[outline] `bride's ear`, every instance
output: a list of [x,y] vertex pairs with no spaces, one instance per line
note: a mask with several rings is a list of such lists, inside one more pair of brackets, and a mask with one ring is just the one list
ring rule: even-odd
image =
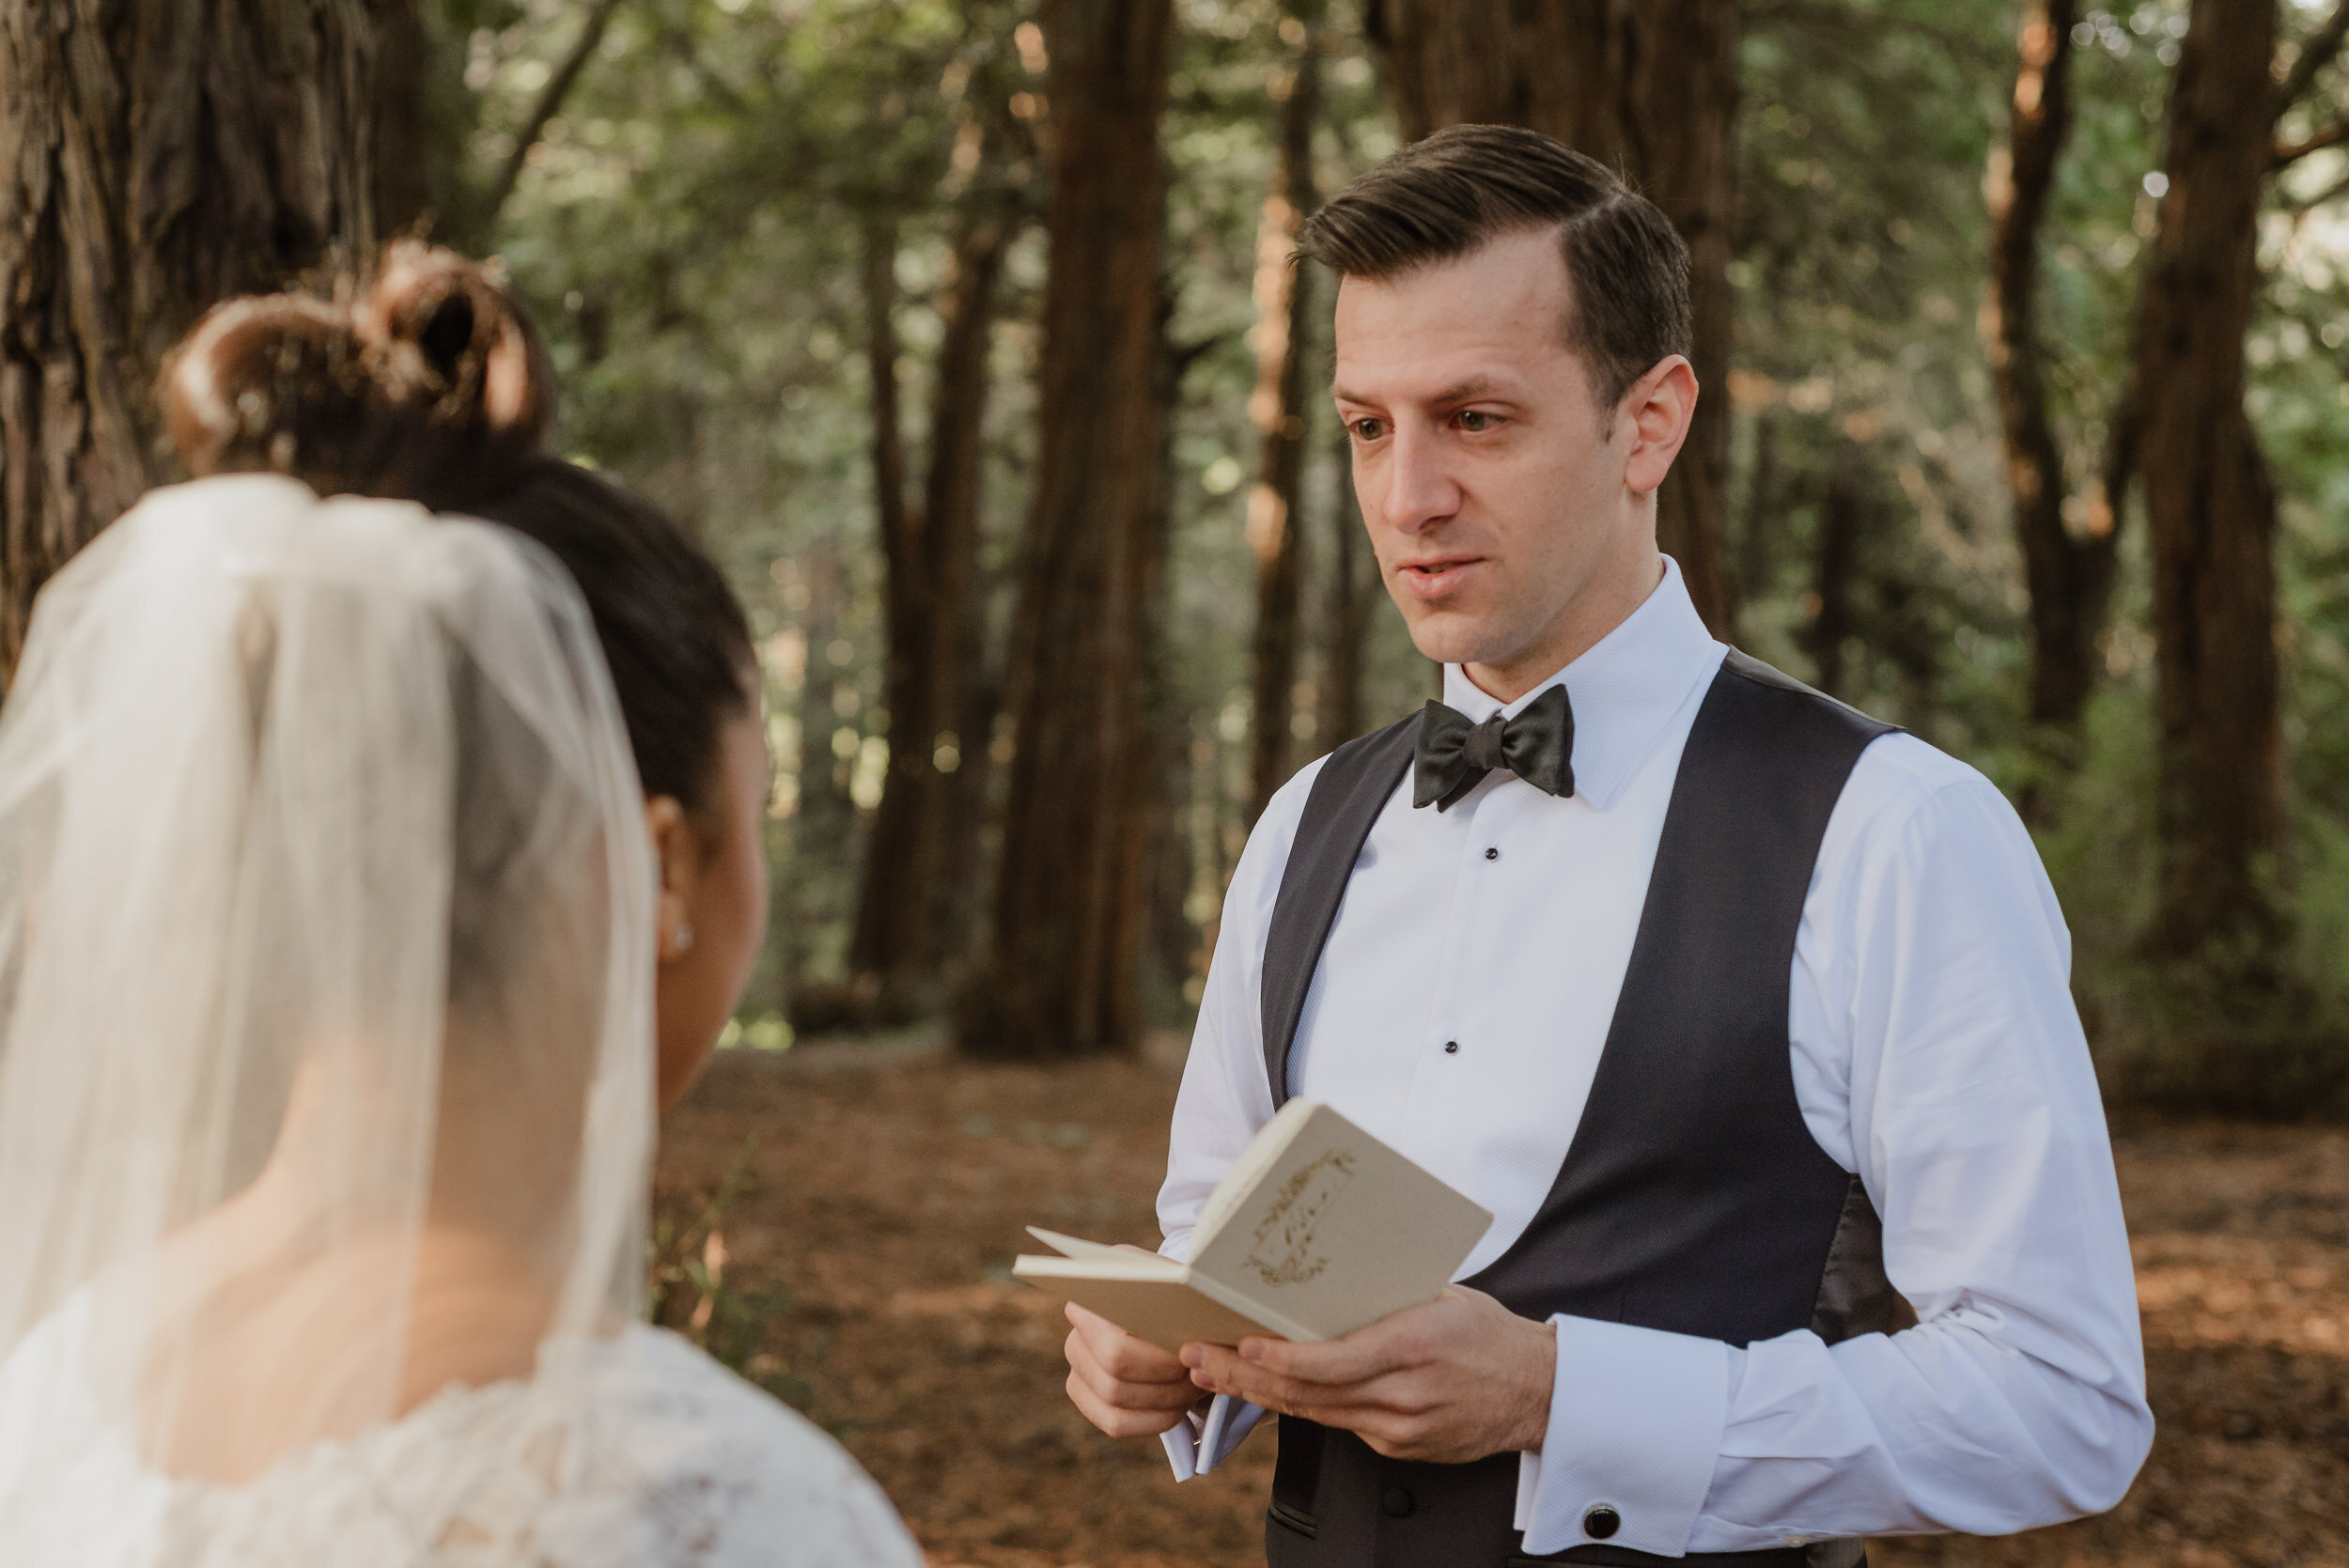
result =
[[656,910],[656,953],[664,965],[683,957],[692,950],[694,935],[690,917],[705,858],[700,838],[677,798],[661,794],[646,801],[646,831],[655,854],[659,878]]

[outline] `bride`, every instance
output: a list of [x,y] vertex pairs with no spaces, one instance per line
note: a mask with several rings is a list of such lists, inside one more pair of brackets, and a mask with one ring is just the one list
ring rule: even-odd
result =
[[[676,1336],[639,1324],[655,1102],[682,1089],[739,988],[765,909],[756,853],[765,759],[740,663],[732,704],[712,711],[655,638],[662,617],[614,597],[631,551],[621,491],[533,468],[544,406],[514,396],[536,357],[524,328],[463,278],[405,328],[302,301],[245,302],[206,328],[259,334],[258,358],[197,334],[166,396],[180,445],[204,479],[152,493],[48,584],[0,726],[0,1563],[43,1568],[660,1568],[920,1563],[922,1557],[876,1487],[830,1438]],[[484,463],[535,478],[506,489],[512,526],[440,516],[412,500],[319,498],[319,489],[440,498]]]

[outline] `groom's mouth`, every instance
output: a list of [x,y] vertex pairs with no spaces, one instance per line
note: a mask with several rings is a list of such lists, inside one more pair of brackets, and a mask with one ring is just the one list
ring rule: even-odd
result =
[[1483,558],[1471,556],[1444,556],[1400,563],[1397,575],[1400,581],[1415,597],[1431,601],[1452,595],[1469,575],[1484,564]]

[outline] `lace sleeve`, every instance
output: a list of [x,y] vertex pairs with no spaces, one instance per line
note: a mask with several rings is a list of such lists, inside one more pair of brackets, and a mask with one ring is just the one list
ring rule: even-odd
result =
[[554,1500],[540,1516],[533,1545],[548,1568],[921,1568],[924,1557],[880,1490],[836,1443],[793,1411],[744,1383],[673,1335],[639,1329],[623,1342],[629,1348],[598,1382],[592,1437],[567,1456]]
[[[242,1487],[210,1487],[154,1474],[79,1389],[72,1319],[31,1337],[0,1368],[0,1565],[71,1563],[77,1568],[922,1568],[923,1555],[879,1488],[836,1443],[806,1421],[671,1333],[635,1327],[614,1339],[547,1345],[536,1379],[445,1390],[405,1418],[350,1441],[316,1444]],[[25,1418],[28,1387],[47,1389],[39,1427]]]

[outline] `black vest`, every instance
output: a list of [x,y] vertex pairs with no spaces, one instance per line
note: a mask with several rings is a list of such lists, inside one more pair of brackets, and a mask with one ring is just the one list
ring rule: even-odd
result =
[[[1791,970],[1800,916],[1828,818],[1862,750],[1890,729],[1734,651],[1703,698],[1677,773],[1626,972],[1585,1108],[1550,1192],[1518,1240],[1468,1283],[1533,1320],[1562,1312],[1745,1343],[1809,1327],[1829,1342],[1890,1327],[1901,1306],[1882,1272],[1880,1223],[1859,1183],[1818,1148],[1793,1093],[1788,1029]],[[1519,1464],[1513,1452],[1457,1467],[1384,1459],[1354,1435],[1284,1418],[1266,1540],[1272,1568],[1506,1568],[1540,1560],[1626,1565],[1673,1561],[1592,1541],[1553,1557],[1529,1558],[1512,1523]],[[1268,929],[1260,996],[1268,1069],[1276,1106],[1288,1098],[1288,1055],[1319,958],[1369,831],[1411,763],[1417,716],[1337,749],[1309,793]],[[1756,1567],[1856,1561],[1856,1543],[1687,1558],[1679,1562]]]

